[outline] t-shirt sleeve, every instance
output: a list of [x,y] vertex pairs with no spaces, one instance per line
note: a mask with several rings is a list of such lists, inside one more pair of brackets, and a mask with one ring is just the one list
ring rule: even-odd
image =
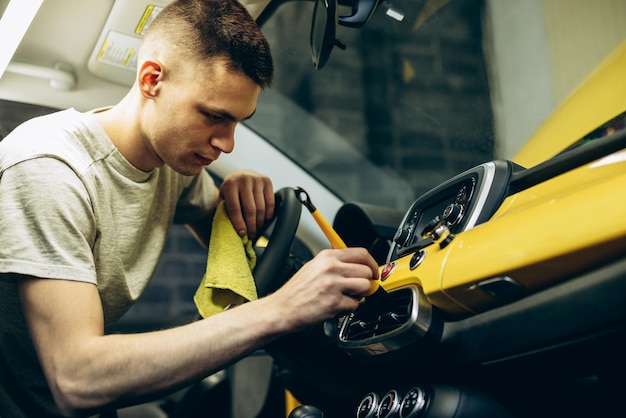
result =
[[19,163],[5,170],[0,178],[0,266],[0,272],[28,275],[44,278],[75,280],[96,283],[96,275],[92,249],[96,242],[97,231],[93,212],[88,194],[79,177],[71,168],[61,161],[53,158],[36,158]]
[[214,206],[214,201],[218,192],[218,188],[207,170],[203,170],[200,174],[196,175],[183,192],[178,202],[173,223],[182,224],[192,223],[202,218],[208,214]]

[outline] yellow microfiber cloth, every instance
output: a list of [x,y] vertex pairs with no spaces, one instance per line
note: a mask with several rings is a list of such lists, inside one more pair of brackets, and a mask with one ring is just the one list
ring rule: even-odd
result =
[[241,304],[247,301],[256,300],[258,297],[252,271],[256,263],[256,256],[252,247],[252,243],[247,236],[242,238],[237,233],[226,211],[225,203],[223,201],[218,204],[213,220],[208,253],[206,272],[194,296],[194,301],[198,311],[203,318],[219,313],[229,306]]

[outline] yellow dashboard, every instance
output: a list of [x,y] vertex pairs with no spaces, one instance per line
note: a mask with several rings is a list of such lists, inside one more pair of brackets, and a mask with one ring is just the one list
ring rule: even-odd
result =
[[[452,232],[442,245],[440,236],[421,245],[410,245],[405,241],[397,247],[406,246],[411,250],[392,252],[388,265],[382,266],[383,287],[389,291],[409,285],[417,285],[427,300],[452,319],[465,317],[506,303],[566,279],[571,275],[604,263],[622,254],[626,244],[626,223],[618,221],[626,217],[626,210],[621,193],[626,187],[626,151],[617,151],[556,174],[518,192],[510,188],[486,199],[496,199],[495,207],[487,211],[488,220],[475,221],[470,225]],[[543,163],[587,137],[601,143],[623,125],[626,109],[626,45],[624,41],[544,124],[505,168],[496,167],[496,180],[484,187],[496,188],[498,170],[506,172],[504,182],[519,172]],[[417,218],[425,215],[425,204],[405,216],[405,234],[423,234],[424,223],[419,223]],[[478,171],[458,180],[448,194],[466,193],[465,178],[474,176],[473,199],[478,198],[483,177],[489,176]],[[473,208],[456,208],[459,196],[449,206],[433,203],[434,211],[464,211],[466,217]],[[395,238],[404,239],[401,226]]]

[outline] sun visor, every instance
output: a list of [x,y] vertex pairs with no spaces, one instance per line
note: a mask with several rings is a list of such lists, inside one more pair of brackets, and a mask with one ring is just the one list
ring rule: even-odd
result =
[[96,45],[89,59],[88,64],[89,71],[99,77],[117,83],[130,86],[134,83],[137,63],[137,52],[144,34],[149,25],[158,14],[170,1],[166,0],[152,0],[148,1],[128,0],[117,0],[114,4]]

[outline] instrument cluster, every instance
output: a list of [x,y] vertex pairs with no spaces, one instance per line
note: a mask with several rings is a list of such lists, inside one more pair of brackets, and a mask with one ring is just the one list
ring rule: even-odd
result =
[[496,160],[482,164],[464,172],[443,183],[420,197],[412,205],[406,213],[395,234],[387,261],[389,262],[415,252],[433,243],[430,232],[438,226],[443,226],[454,234],[470,229],[477,225],[486,221],[494,214],[506,195],[508,188],[508,184],[513,168],[510,162],[501,160]]

